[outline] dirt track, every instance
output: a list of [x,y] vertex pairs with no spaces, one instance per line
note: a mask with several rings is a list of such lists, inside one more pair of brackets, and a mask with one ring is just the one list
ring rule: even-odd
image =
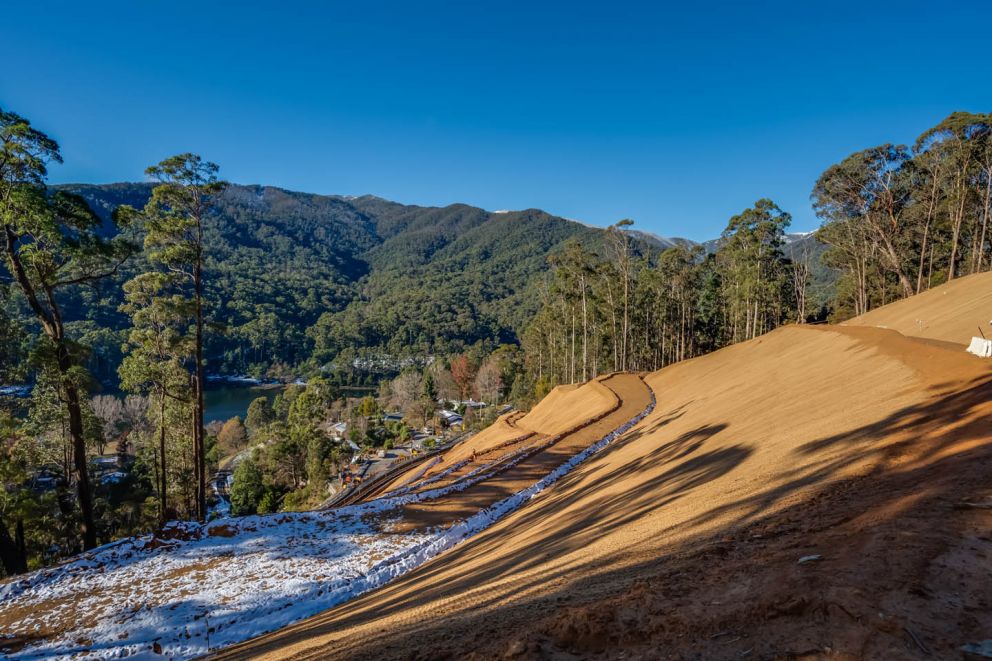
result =
[[[402,532],[427,527],[449,525],[499,501],[537,482],[555,468],[596,441],[634,417],[646,408],[650,400],[650,392],[636,375],[619,374],[607,377],[595,383],[609,389],[614,397],[614,404],[586,420],[572,424],[574,431],[567,430],[561,435],[528,437],[518,445],[510,444],[500,449],[505,453],[520,452],[525,458],[506,470],[495,469],[491,477],[448,498],[416,502],[402,508],[402,522],[393,529]],[[459,474],[478,467],[487,457],[476,455],[476,461],[469,461]],[[524,418],[517,425],[527,424],[528,420]]]
[[512,412],[502,416],[492,425],[441,455],[440,460],[432,463],[425,472],[422,467],[414,468],[397,478],[384,492],[432,478],[457,463],[468,462],[465,469],[456,474],[461,475],[498,455],[504,454],[516,443],[521,447],[534,444],[578,426],[603,414],[616,405],[617,396],[597,378],[581,386],[569,385],[556,387],[530,412]]
[[[622,439],[562,480],[551,492],[462,545],[383,588],[319,616],[225,652],[229,658],[411,658],[615,656],[621,650],[630,656],[704,658],[772,657],[915,658],[924,648],[943,656],[977,636],[992,637],[989,600],[992,563],[989,511],[958,504],[990,497],[992,390],[988,365],[958,350],[914,340],[880,328],[790,328],[654,373],[646,380],[659,396],[656,411]],[[821,555],[823,560],[797,564],[806,555]]]

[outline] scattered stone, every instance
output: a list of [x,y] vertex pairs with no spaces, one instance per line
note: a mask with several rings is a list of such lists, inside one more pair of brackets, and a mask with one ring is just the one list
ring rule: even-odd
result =
[[213,525],[208,528],[208,535],[214,537],[232,537],[238,534],[238,530],[233,526],[226,524],[219,525]]
[[957,509],[992,509],[992,500],[981,501],[983,502],[962,501],[956,505]]
[[966,656],[966,658],[973,658],[992,659],[992,639],[988,639],[977,643],[970,643],[963,645],[960,649]]
[[520,656],[526,653],[527,649],[526,643],[521,639],[517,639],[510,644],[505,653],[505,657],[512,658]]

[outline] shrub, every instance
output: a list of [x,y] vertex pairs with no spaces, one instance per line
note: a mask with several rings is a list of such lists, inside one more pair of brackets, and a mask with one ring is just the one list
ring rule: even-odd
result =
[[264,492],[261,472],[252,458],[248,457],[238,464],[233,475],[233,483],[230,491],[231,511],[234,516],[241,516],[256,513],[260,501]]
[[273,488],[267,488],[264,493],[258,504],[257,509],[257,514],[267,514],[277,512],[279,508],[279,495]]
[[305,487],[286,494],[283,500],[283,510],[288,511],[299,511],[307,509],[310,500],[308,491]]

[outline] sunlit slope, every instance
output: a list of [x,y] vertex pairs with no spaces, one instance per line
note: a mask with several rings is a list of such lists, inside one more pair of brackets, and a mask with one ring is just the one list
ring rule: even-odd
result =
[[514,444],[532,445],[606,413],[617,404],[617,397],[610,389],[604,386],[600,377],[578,386],[560,386],[554,389],[528,413],[511,412],[501,416],[493,424],[443,453],[439,457],[414,467],[399,477],[383,491],[387,492],[418,479],[429,478],[460,462],[470,461],[474,457],[481,460],[490,454],[497,454]]
[[865,325],[892,329],[909,336],[915,336],[967,345],[972,336],[979,336],[982,331],[987,337],[992,338],[992,327],[989,323],[992,318],[992,271],[960,278],[913,297],[884,306],[847,322],[843,325]]
[[[314,657],[407,656],[414,651],[422,657],[496,653],[527,637],[522,633],[570,603],[608,598],[630,588],[649,566],[692,552],[757,521],[767,521],[845,479],[874,472],[884,474],[934,462],[961,449],[958,436],[937,431],[916,434],[915,422],[934,421],[929,405],[978,382],[989,374],[986,364],[960,350],[913,340],[888,329],[794,326],[649,375],[646,380],[658,399],[653,413],[628,434],[523,508],[473,539],[380,590],[300,624],[233,650],[231,654]],[[950,300],[941,328],[963,328],[972,305]],[[578,622],[565,638],[580,639],[589,623]],[[972,418],[957,415],[952,424],[963,429]],[[563,403],[553,408],[564,418]]]
[[526,415],[518,421],[517,426],[529,430],[549,435],[557,434],[605,412],[617,402],[616,395],[602,383],[600,378],[578,386],[559,386],[554,389]]

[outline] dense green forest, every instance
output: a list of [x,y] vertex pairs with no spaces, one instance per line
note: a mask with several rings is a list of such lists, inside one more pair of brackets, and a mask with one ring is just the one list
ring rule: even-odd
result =
[[[376,198],[314,195],[223,182],[219,167],[193,154],[180,154],[147,168],[148,183],[50,186],[47,167],[62,160],[59,145],[21,116],[0,110],[0,211],[4,256],[0,282],[0,384],[28,384],[29,397],[0,396],[0,562],[8,575],[123,536],[152,529],[173,518],[201,520],[220,513],[207,481],[220,464],[240,455],[230,504],[235,514],[312,507],[328,496],[328,486],[358,448],[381,448],[408,441],[415,428],[439,426],[439,408],[459,409],[468,427],[486,424],[503,403],[526,408],[553,387],[617,370],[651,370],[760,335],[783,324],[839,320],[969,273],[991,268],[992,126],[988,115],[954,114],[909,146],[883,145],[853,154],[827,169],[812,188],[811,203],[824,224],[813,236],[788,234],[791,215],[764,197],[731,218],[720,238],[704,243],[659,239],[625,219],[606,229],[592,228],[535,210],[495,213],[464,205],[435,208],[408,206]],[[304,379],[252,404],[245,419],[204,425],[204,393],[209,375],[244,374],[286,382]],[[379,396],[347,398],[344,386],[375,386]],[[474,398],[491,405],[478,412],[459,403]],[[331,434],[335,422],[346,422],[346,436]]]
[[[547,270],[547,258],[571,238],[594,242],[600,231],[535,210],[495,214],[465,205],[431,208],[407,206],[372,197],[350,198],[295,193],[271,187],[229,185],[220,193],[206,222],[205,281],[208,319],[217,332],[208,336],[206,350],[214,373],[278,377],[319,373],[349,384],[373,383],[384,374],[392,373],[405,360],[454,353],[481,342],[490,348],[515,341],[535,312],[535,276]],[[118,309],[123,281],[145,267],[139,254],[116,277],[78,294],[70,307],[74,320],[111,331],[97,340],[91,371],[110,384],[115,377],[119,339],[113,335],[127,326]],[[152,184],[64,185],[54,188],[81,195],[103,220],[106,234],[115,231],[109,218],[121,203],[142,209],[151,195]]]

